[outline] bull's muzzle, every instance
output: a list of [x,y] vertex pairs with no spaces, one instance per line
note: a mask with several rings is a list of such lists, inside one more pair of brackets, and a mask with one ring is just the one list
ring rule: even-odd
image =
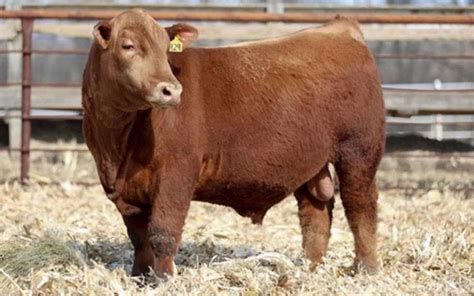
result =
[[182,90],[182,86],[178,83],[160,82],[155,88],[151,96],[148,97],[148,101],[154,105],[161,107],[174,106],[180,103]]

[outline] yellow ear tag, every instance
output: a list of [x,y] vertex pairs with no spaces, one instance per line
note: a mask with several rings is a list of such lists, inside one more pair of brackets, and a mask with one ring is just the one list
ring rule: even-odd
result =
[[169,47],[169,51],[172,52],[177,52],[179,53],[183,51],[183,44],[181,40],[179,39],[177,35],[176,35],[174,39],[171,41],[170,42]]

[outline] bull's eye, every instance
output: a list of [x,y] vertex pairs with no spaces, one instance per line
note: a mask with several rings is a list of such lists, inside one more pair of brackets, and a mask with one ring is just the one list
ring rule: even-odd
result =
[[127,50],[132,50],[134,49],[134,45],[132,44],[126,43],[122,45],[122,49]]

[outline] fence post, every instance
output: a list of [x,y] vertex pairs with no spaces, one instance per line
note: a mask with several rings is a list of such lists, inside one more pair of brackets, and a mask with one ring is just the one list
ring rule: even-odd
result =
[[434,128],[434,136],[436,140],[441,141],[443,140],[443,130],[442,115],[440,114],[436,114],[435,116],[435,120],[433,128]]
[[284,4],[282,0],[267,0],[267,7],[266,12],[269,13],[284,13]]
[[30,157],[31,124],[30,118],[29,117],[31,113],[31,72],[32,68],[31,61],[32,39],[33,27],[33,19],[29,18],[22,18],[22,38],[23,42],[22,51],[22,120],[21,153],[21,172],[20,176],[22,184],[26,182],[28,178]]
[[[15,94],[12,101],[13,106],[9,106],[7,110],[7,115],[12,117],[7,120],[9,131],[9,145],[10,149],[19,149],[21,146],[21,111],[17,109],[19,105],[20,95],[19,88],[15,87]],[[12,83],[20,82],[21,78],[20,68],[21,60],[21,53],[9,53],[7,56],[7,82]],[[16,34],[13,38],[8,40],[7,45],[8,50],[22,50],[21,24],[20,20],[7,20],[5,23],[13,27]],[[20,0],[6,0],[5,5],[5,10],[20,10],[22,5]],[[11,150],[10,154],[14,159],[18,159],[18,155],[16,151]]]

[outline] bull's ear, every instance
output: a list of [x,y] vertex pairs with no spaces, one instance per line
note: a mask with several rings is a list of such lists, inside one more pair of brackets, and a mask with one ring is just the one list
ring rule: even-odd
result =
[[102,48],[105,49],[107,48],[110,40],[111,34],[111,24],[105,21],[102,21],[97,24],[94,27],[93,36],[94,34],[95,39]]
[[183,44],[184,47],[187,47],[198,38],[198,30],[195,28],[189,25],[181,23],[179,23],[165,28],[170,38],[170,40],[172,40],[177,36]]

